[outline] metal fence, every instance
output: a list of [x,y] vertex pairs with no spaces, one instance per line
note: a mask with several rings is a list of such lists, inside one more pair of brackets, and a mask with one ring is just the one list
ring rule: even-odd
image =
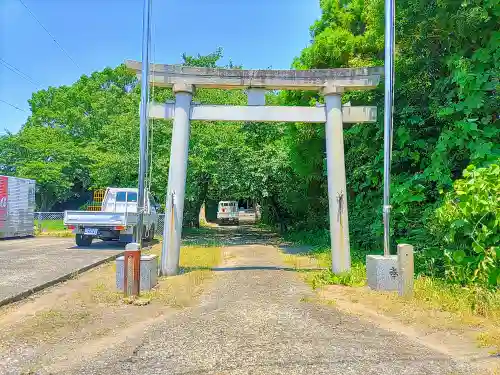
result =
[[[66,229],[63,222],[64,216],[64,212],[35,212],[34,215],[35,225],[39,230],[43,232],[58,231],[63,231]],[[260,218],[260,212],[254,212],[256,211],[251,209],[249,210],[243,210],[239,212],[240,222],[254,222]],[[158,222],[155,228],[155,234],[159,236],[163,235],[163,231],[165,219],[165,214],[158,214]]]
[[61,224],[64,216],[64,212],[35,212],[34,215],[34,220],[37,221],[44,221],[48,220],[55,221],[61,221]]
[[[64,212],[35,212],[34,214],[35,226],[40,230],[44,232],[53,231],[63,231],[66,229],[63,222],[64,216]],[[163,235],[164,220],[165,214],[158,214],[158,224],[155,228],[156,235]]]
[[156,228],[155,229],[155,233],[160,236],[164,234],[163,233],[165,222],[165,214],[158,214],[158,224]]

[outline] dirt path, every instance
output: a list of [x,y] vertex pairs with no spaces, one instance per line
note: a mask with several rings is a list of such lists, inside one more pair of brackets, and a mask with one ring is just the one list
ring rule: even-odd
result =
[[468,365],[454,361],[447,356],[415,342],[404,336],[381,329],[354,316],[343,313],[333,307],[310,302],[315,295],[295,272],[283,269],[284,265],[276,248],[260,244],[242,244],[234,243],[225,247],[225,262],[216,272],[216,277],[211,287],[202,296],[199,304],[150,323],[148,328],[136,333],[126,342],[114,347],[109,347],[97,357],[83,362],[62,363],[50,369],[51,374],[306,374],[474,374]]

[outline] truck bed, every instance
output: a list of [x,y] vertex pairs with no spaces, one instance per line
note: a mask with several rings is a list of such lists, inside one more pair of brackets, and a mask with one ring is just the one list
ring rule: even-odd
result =
[[65,211],[64,220],[64,225],[81,225],[86,226],[107,227],[111,227],[119,225],[135,225],[137,222],[137,213],[121,213],[97,211]]

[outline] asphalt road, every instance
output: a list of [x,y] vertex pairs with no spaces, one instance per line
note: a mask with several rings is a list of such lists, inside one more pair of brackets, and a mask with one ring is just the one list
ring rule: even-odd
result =
[[124,245],[116,243],[109,243],[98,241],[87,248],[76,248],[73,238],[60,238],[38,237],[36,238],[4,240],[0,240],[0,306],[16,296],[25,295],[70,274],[99,263],[124,251]]
[[120,347],[109,347],[98,357],[85,362],[72,369],[65,369],[64,374],[244,374],[343,374],[382,374],[387,375],[420,374],[473,374],[468,365],[453,360],[405,337],[379,328],[354,316],[343,313],[334,307],[312,302],[314,294],[295,272],[283,270],[283,261],[275,248],[259,244],[233,244],[224,248],[229,260],[217,270],[214,283],[201,298],[199,306],[182,310],[150,328]]

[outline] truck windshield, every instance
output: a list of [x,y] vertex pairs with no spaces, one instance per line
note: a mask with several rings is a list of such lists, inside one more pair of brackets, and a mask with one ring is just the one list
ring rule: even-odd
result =
[[137,193],[133,192],[124,192],[117,192],[116,195],[116,202],[126,202],[124,201],[131,202],[137,202]]

